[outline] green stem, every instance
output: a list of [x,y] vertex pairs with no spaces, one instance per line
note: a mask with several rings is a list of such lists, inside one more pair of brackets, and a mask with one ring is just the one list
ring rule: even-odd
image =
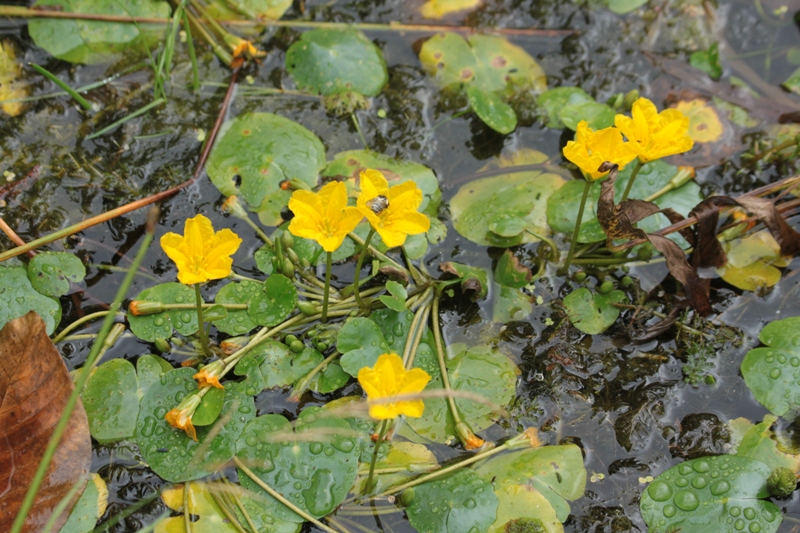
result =
[[368,145],[365,137],[360,126],[360,123],[354,111],[350,115],[353,122],[360,138],[365,149],[368,149]]
[[415,356],[422,339],[430,312],[430,296],[433,288],[428,287],[420,298],[425,302],[417,310],[410,326],[408,336],[403,353],[403,364],[405,368],[410,369],[413,365]]
[[376,481],[374,478],[374,474],[380,447],[385,437],[388,430],[390,420],[387,419],[382,421],[379,431],[379,435],[374,447],[373,455],[371,461],[367,481],[365,485],[365,494],[371,493],[374,488],[374,484]]
[[442,379],[443,387],[447,395],[447,400],[455,425],[457,426],[463,423],[456,405],[448,375],[445,359],[445,352],[441,332],[439,317],[439,305],[441,292],[437,291],[432,304],[432,315],[434,339],[440,371]]
[[327,323],[327,316],[329,297],[330,289],[330,285],[332,265],[332,252],[327,252],[326,260],[326,264],[325,285],[323,299],[322,315],[321,320],[323,323]]
[[356,265],[353,284],[354,288],[354,295],[359,307],[363,308],[364,304],[361,298],[359,282],[361,269],[363,264],[364,258],[370,251],[369,245],[375,233],[375,229],[371,228],[366,238],[363,242],[363,245]]
[[353,232],[352,232],[347,235],[365,249],[369,250],[370,254],[382,261],[390,264],[400,270],[406,273],[410,276],[410,274],[407,269],[375,248],[367,245],[366,241]]
[[[23,500],[9,533],[20,533],[58,446],[69,423],[70,419],[88,379],[92,367],[96,361],[104,342],[95,342],[76,380],[75,385],[59,420],[51,436],[35,474],[26,492]],[[113,326],[114,317],[119,310],[123,300],[128,290],[153,238],[157,216],[148,215],[147,232],[126,276],[121,284],[104,320],[103,324],[98,335],[98,341],[104,341]]]
[[128,121],[133,119],[148,112],[152,109],[166,102],[166,98],[158,98],[150,103],[107,126],[98,131],[91,134],[85,137],[86,140],[90,140],[99,137],[125,123]]
[[588,180],[585,180],[584,190],[582,195],[579,209],[577,215],[575,226],[572,237],[568,254],[564,264],[561,270],[567,272],[574,256],[580,231],[584,211],[588,196],[592,186],[592,182]]
[[327,357],[306,375],[298,381],[292,390],[292,392],[287,400],[291,402],[299,402],[300,398],[308,387],[312,379],[324,369],[328,364],[341,355],[341,354],[337,349],[332,354]]
[[70,87],[56,76],[44,68],[34,63],[29,63],[30,66],[38,73],[42,75],[60,87],[66,92],[78,103],[85,109],[91,111],[92,109],[92,105],[72,88]]
[[204,303],[200,291],[200,283],[194,284],[196,300],[196,304],[195,306],[197,311],[198,325],[199,326],[198,333],[202,349],[206,357],[212,357],[213,355],[209,347],[209,343],[203,317],[203,305]]
[[639,172],[644,165],[641,161],[637,159],[637,163],[633,170],[619,203],[621,203],[627,200],[633,184]]
[[52,340],[53,343],[56,344],[65,338],[68,334],[87,322],[91,321],[98,318],[104,317],[109,314],[109,311],[102,311],[94,313],[85,316],[77,320],[69,325],[56,336]]
[[295,505],[265,483],[248,468],[239,458],[234,456],[233,460],[237,467],[255,483],[270,495],[282,504],[300,516],[306,521],[310,522],[319,528],[329,533],[338,533],[338,532],[322,523]]

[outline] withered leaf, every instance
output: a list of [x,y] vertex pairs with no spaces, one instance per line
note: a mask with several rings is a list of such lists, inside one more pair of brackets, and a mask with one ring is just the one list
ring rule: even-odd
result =
[[765,198],[748,196],[736,199],[737,203],[759,219],[769,230],[780,246],[781,255],[790,256],[796,255],[800,250],[800,234],[792,228],[783,216],[777,209],[773,201]]
[[[73,383],[60,355],[46,333],[44,321],[34,312],[7,323],[0,331],[0,429],[0,487],[3,492],[0,501],[0,531],[9,531],[46,448],[51,435],[73,390]],[[40,531],[49,519],[53,509],[67,494],[75,484],[87,482],[91,458],[91,443],[87,417],[79,400],[43,481],[23,530],[27,532]],[[68,517],[70,504],[56,523],[56,532]]]

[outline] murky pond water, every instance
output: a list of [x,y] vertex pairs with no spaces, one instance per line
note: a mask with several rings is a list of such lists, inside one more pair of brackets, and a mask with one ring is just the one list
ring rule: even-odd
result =
[[[492,300],[477,304],[462,298],[449,299],[442,313],[448,342],[491,343],[509,352],[522,371],[510,418],[489,430],[486,438],[500,438],[529,426],[539,427],[548,443],[573,442],[581,446],[590,478],[584,497],[572,503],[566,532],[646,531],[637,503],[649,478],[688,458],[726,452],[729,436],[724,423],[739,416],[758,422],[769,412],[754,400],[738,371],[740,363],[764,323],[800,312],[798,260],[786,267],[783,280],[765,295],[737,294],[727,284],[714,282],[711,295],[718,314],[710,320],[714,340],[702,347],[690,336],[673,333],[640,344],[629,340],[635,314],[628,310],[606,334],[589,336],[570,327],[556,302],[575,285],[551,269],[535,286],[541,301],[526,319],[505,324],[492,324]],[[557,37],[514,35],[509,39],[529,52],[547,72],[549,86],[581,86],[599,101],[635,88],[659,103],[687,88],[710,96],[716,90],[701,73],[685,65],[689,52],[723,41],[738,63],[729,73],[753,85],[753,75],[776,88],[793,70],[800,39],[792,19],[773,14],[785,3],[790,14],[800,9],[798,2],[721,2],[717,5],[678,1],[654,2],[646,17],[615,15],[592,2],[553,0],[491,0],[475,12],[446,23],[484,27],[571,29],[574,34]],[[191,74],[187,57],[179,55],[165,106],[92,141],[82,139],[92,122],[64,97],[37,99],[20,118],[0,120],[0,171],[16,177],[1,186],[3,219],[26,241],[127,202],[158,192],[188,179],[198,161],[203,135],[212,128],[231,73],[207,50],[201,49],[200,94],[186,90]],[[414,46],[431,33],[366,32],[381,48],[389,65],[389,84],[368,110],[357,113],[368,148],[427,165],[435,171],[447,200],[492,158],[519,148],[535,148],[561,163],[560,149],[572,132],[547,129],[532,115],[511,135],[498,135],[472,114],[460,115],[445,100],[421,68]],[[259,64],[245,67],[228,116],[256,110],[279,114],[299,122],[322,139],[328,154],[365,147],[351,120],[329,116],[319,98],[289,94],[262,94],[258,88],[293,87],[284,65],[285,51],[298,32],[284,29],[258,35],[257,42],[269,55]],[[98,309],[113,296],[143,232],[144,212],[138,211],[51,245],[50,249],[76,251],[90,266],[82,294],[62,298],[66,323]],[[91,94],[106,107],[98,120],[105,125],[150,101],[151,71],[132,62],[77,67],[55,60],[32,44],[22,21],[0,19],[0,37],[17,43],[26,62],[38,62],[75,87],[113,76],[114,80]],[[258,273],[252,255],[262,243],[248,226],[219,212],[222,197],[206,177],[163,203],[158,235],[182,229],[184,219],[201,212],[245,239],[234,269],[245,276]],[[110,483],[109,517],[155,493],[164,483],[139,461],[135,444],[96,446],[92,468]],[[296,3],[286,16],[341,22],[424,22],[413,2],[397,0],[351,2],[310,0]],[[745,169],[734,154],[731,160],[697,169],[703,193],[741,193],[795,172],[791,163],[756,173]],[[454,260],[491,269],[502,250],[474,245],[451,228],[445,241],[430,250],[424,260],[432,272],[444,261]],[[151,248],[129,294],[175,278],[175,269],[157,246]],[[287,401],[285,392],[264,392],[257,397],[258,414],[275,413],[293,417],[306,405],[324,403],[329,397],[307,394],[299,405]],[[632,274],[651,298],[668,302],[674,285],[657,286],[666,271],[656,264],[631,269]],[[142,507],[111,530],[134,532],[166,509],[159,499]],[[791,499],[777,502],[785,516],[781,532],[800,531],[800,496],[796,491]],[[148,344],[126,336],[106,357],[136,358],[153,350]],[[361,522],[368,530],[411,531],[400,513]],[[61,345],[69,367],[80,366],[90,346],[80,340]],[[54,91],[53,85],[31,71],[25,75],[36,96]],[[353,263],[335,266],[334,279],[342,285],[352,281]],[[589,284],[623,276],[621,271],[590,272]],[[695,385],[685,382],[688,361],[702,378]],[[441,460],[452,458],[456,451],[443,446],[435,450]],[[796,428],[781,419],[777,428],[794,436]],[[222,284],[211,282],[204,290],[212,296]],[[715,377],[713,385],[702,380],[707,373]],[[448,211],[443,208],[440,218],[448,224]],[[524,245],[532,257],[537,245]],[[178,365],[183,355],[167,357]],[[12,247],[0,238],[0,249]],[[352,385],[336,395],[357,390]]]

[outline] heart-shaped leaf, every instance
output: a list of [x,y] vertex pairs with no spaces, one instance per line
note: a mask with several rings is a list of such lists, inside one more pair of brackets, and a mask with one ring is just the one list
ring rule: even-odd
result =
[[[238,442],[236,456],[263,481],[300,508],[315,517],[321,517],[331,512],[346,498],[356,478],[360,448],[357,439],[346,435],[350,433],[350,425],[343,419],[325,415],[319,408],[311,407],[301,411],[294,430],[290,421],[279,415],[263,415],[249,422]],[[285,520],[303,521],[299,517],[270,497],[240,470],[239,479],[244,487],[264,496],[273,502],[275,515]]]
[[42,252],[33,257],[28,266],[28,276],[33,286],[37,291],[46,296],[57,298],[68,293],[70,288],[70,282],[78,282],[83,280],[86,274],[85,267],[79,258],[73,254],[57,252]]
[[368,318],[357,317],[347,320],[339,332],[337,339],[337,349],[343,354],[340,360],[340,364],[345,372],[355,377],[362,367],[373,367],[379,356],[390,351],[389,346],[377,324]]
[[510,321],[519,321],[525,319],[533,310],[533,305],[532,298],[519,289],[500,286],[498,290],[494,292],[494,296],[492,320],[496,323],[506,323]]
[[[194,334],[198,329],[197,314],[195,309],[172,309],[150,315],[134,316],[129,310],[128,319],[132,332],[142,340],[152,342],[158,339],[166,339],[172,336],[174,329],[184,335]],[[169,282],[143,290],[135,299],[141,301],[152,301],[164,304],[195,304],[195,291],[190,287],[177,282]]]
[[175,482],[197,479],[213,473],[226,464],[234,455],[236,441],[248,421],[256,415],[253,397],[243,394],[233,383],[226,387],[222,412],[217,422],[208,427],[197,427],[198,443],[191,439],[183,431],[170,426],[164,418],[167,412],[175,407],[186,395],[197,391],[197,383],[192,377],[197,371],[191,368],[179,368],[165,373],[160,380],[151,386],[141,400],[139,417],[137,421],[135,437],[144,459],[161,478]]
[[[251,298],[262,293],[262,283],[253,281],[242,281],[229,283],[220,289],[215,298],[215,302],[219,304],[247,304]],[[247,333],[258,326],[251,318],[247,309],[242,310],[229,310],[227,316],[222,319],[214,321],[214,325],[221,331],[230,335],[242,335]]]
[[759,340],[766,346],[749,350],[741,364],[741,371],[747,386],[753,394],[756,400],[778,416],[783,416],[797,412],[800,404],[800,317],[793,317],[774,321],[763,328],[759,335]]
[[579,288],[568,295],[564,298],[563,304],[568,316],[575,327],[587,334],[600,334],[613,324],[619,316],[621,310],[614,305],[627,301],[626,294],[616,289],[606,294],[592,293],[588,288]]
[[[248,353],[234,368],[234,374],[248,377],[239,385],[247,394],[254,395],[266,389],[289,386],[302,377],[322,361],[323,357],[315,350],[307,348],[298,355],[293,352],[284,344],[270,339],[261,343]],[[306,351],[308,350],[317,354],[319,358]]]
[[770,468],[763,463],[746,457],[728,456],[713,456],[691,460],[673,467],[659,475],[641,495],[640,506],[643,517],[650,529],[669,530],[678,530],[682,533],[704,533],[717,528],[722,524],[730,524],[735,531],[756,531],[762,533],[775,533],[782,522],[780,509],[772,503],[761,499],[769,496],[765,483],[770,474]]
[[51,334],[61,319],[61,307],[59,302],[36,291],[30,281],[25,267],[19,266],[8,267],[0,266],[0,327],[14,319],[24,316],[30,311],[35,311],[45,322],[47,334]]
[[541,92],[536,101],[545,112],[548,118],[547,127],[558,129],[564,128],[565,126],[561,119],[560,114],[561,110],[568,106],[594,102],[594,99],[580,87],[558,87]]
[[101,443],[113,442],[133,436],[139,411],[139,384],[133,364],[124,359],[112,359],[94,369],[81,396],[85,407],[92,436]]
[[297,290],[292,281],[282,274],[273,274],[261,285],[259,290],[249,299],[247,311],[251,320],[258,325],[270,327],[283,322],[292,312],[295,308],[297,303]]
[[495,281],[504,287],[517,288],[525,287],[531,282],[532,276],[531,269],[521,264],[519,260],[510,250],[506,250],[498,261],[494,273]]
[[93,531],[98,520],[104,513],[108,502],[108,488],[106,483],[98,474],[92,473],[82,494],[73,508],[67,520],[61,528],[59,533],[89,533]]
[[354,92],[366,96],[377,96],[388,80],[387,66],[380,49],[360,31],[355,29],[338,29],[318,28],[303,33],[299,39],[286,52],[286,68],[301,89],[326,96],[347,92]]

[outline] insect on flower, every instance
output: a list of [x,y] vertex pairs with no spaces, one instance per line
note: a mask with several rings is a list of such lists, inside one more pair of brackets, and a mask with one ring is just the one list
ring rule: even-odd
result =
[[366,206],[374,213],[378,215],[386,209],[389,205],[389,201],[387,197],[382,195],[379,195],[374,198],[366,202]]

